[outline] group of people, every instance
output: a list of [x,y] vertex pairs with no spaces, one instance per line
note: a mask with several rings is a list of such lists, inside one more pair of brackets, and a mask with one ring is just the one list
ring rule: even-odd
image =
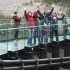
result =
[[[28,37],[27,35],[28,39],[27,37],[28,40],[27,45],[37,44],[36,43],[36,37],[38,37],[38,43],[42,43],[46,44],[48,42],[48,38],[47,34],[48,34],[50,28],[50,41],[53,41],[53,37],[55,32],[56,40],[57,41],[59,41],[58,38],[59,40],[58,35],[58,28],[57,23],[58,25],[58,20],[60,20],[64,19],[65,14],[62,13],[62,17],[60,19],[58,16],[56,12],[52,12],[54,11],[54,5],[53,3],[52,8],[48,13],[45,7],[42,11],[43,12],[40,11],[39,6],[38,4],[37,7],[37,11],[33,13],[31,12],[33,11],[29,11],[27,12],[25,7],[24,9],[24,15],[26,19],[27,31],[28,35],[27,33]],[[19,28],[20,22],[22,17],[18,17],[17,14],[19,12],[14,12],[13,18],[14,20],[14,26],[16,29],[15,30],[14,39],[17,40],[18,38],[18,33],[19,31],[18,26]],[[32,44],[32,40],[33,38],[34,42]],[[49,24],[50,21],[50,26]]]

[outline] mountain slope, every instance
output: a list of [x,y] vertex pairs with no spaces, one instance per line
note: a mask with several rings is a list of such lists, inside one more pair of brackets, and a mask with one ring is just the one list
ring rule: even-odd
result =
[[[12,13],[15,11],[18,11],[20,15],[23,15],[23,11],[25,6],[27,8],[27,10],[32,10],[32,11],[35,11],[36,10],[36,4],[35,3],[32,5],[33,2],[32,2],[33,0],[0,0],[0,14],[6,15],[7,16],[8,15],[8,16],[11,16]],[[58,13],[61,12],[62,10],[60,11],[60,6],[55,6],[55,11],[57,11]],[[42,4],[40,6],[41,9],[43,9],[44,6],[44,4]],[[47,7],[50,10],[51,7],[49,8]],[[64,10],[64,9],[63,10]]]

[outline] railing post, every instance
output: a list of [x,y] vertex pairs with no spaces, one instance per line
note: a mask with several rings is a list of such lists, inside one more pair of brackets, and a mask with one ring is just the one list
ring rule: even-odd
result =
[[[66,39],[63,41],[65,41],[64,52],[64,57],[70,56],[70,40]],[[70,64],[65,64],[65,68],[68,69],[70,69]]]
[[[51,42],[52,46],[52,58],[55,58],[60,57],[59,54],[59,49],[58,42],[54,41]],[[51,70],[59,70],[60,67],[58,66],[54,66],[49,69]],[[60,62],[58,61],[52,61],[52,63],[56,62]]]
[[0,70],[3,70],[3,61],[4,60],[0,59]]
[[[26,47],[24,48],[25,52],[25,59],[34,59],[34,57],[32,55],[32,48],[28,47]],[[25,63],[26,67],[28,65],[35,65],[37,63],[34,62],[32,63]],[[35,70],[33,69],[24,69],[27,70]]]
[[22,59],[20,59],[20,62],[21,66],[20,64],[21,68],[20,70],[22,70]]
[[[47,55],[47,47],[46,49],[47,45],[45,44],[39,44],[39,59],[46,58],[47,59],[48,58]],[[39,68],[39,70],[48,70],[48,68],[46,67],[43,67]],[[39,64],[43,64],[50,63],[49,61],[44,62],[46,61],[42,62],[39,62]]]
[[[65,44],[63,39],[62,41],[59,41],[59,53],[60,57],[64,57],[64,48]],[[65,66],[61,65],[61,69],[65,69]],[[61,63],[63,61],[62,59]]]

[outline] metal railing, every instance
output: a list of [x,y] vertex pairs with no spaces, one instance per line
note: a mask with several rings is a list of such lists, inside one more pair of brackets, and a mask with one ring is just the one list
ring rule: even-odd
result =
[[[22,70],[22,69],[37,69],[37,68],[43,68],[44,67],[45,68],[45,67],[48,68],[48,67],[50,68],[55,66],[56,67],[56,66],[61,66],[62,67],[63,65],[65,65],[65,64],[70,64],[70,57],[59,57],[60,58],[30,59],[30,60],[21,60],[20,58],[19,60],[0,60],[0,64],[2,65],[0,66],[0,70]],[[49,61],[50,63],[46,63],[44,64],[44,63],[41,64],[37,64],[38,62],[46,62],[46,61]],[[16,66],[13,66],[15,62],[16,64],[20,64],[18,66],[16,65]],[[24,63],[25,64],[25,63],[28,63],[28,65],[22,65]],[[34,65],[31,64],[31,63],[34,63]],[[7,67],[6,66],[4,66],[6,63]],[[11,64],[11,67],[9,65]],[[58,60],[60,61],[58,62]],[[54,63],[53,61],[55,61]],[[29,63],[30,63],[30,64]],[[56,70],[57,70],[57,69]]]
[[[23,40],[23,43],[22,44],[20,43],[23,47],[19,49],[15,49],[15,50],[19,50],[25,47],[24,46],[27,46],[27,27],[26,27],[26,20],[25,19],[22,19],[21,23],[20,23],[20,27],[16,28],[13,27],[14,23],[13,23],[13,20],[9,19],[4,20],[4,19],[0,20],[0,22],[1,24],[0,24],[0,44],[2,44],[2,46],[4,46],[4,49],[6,47],[6,49],[8,52],[9,48],[11,45],[9,43],[11,41],[13,42],[14,41],[14,32],[16,29],[19,29],[19,34],[18,34],[18,38],[19,40]],[[60,20],[59,23],[57,25],[56,24],[53,24],[53,25],[50,24],[50,25],[46,25],[52,27],[52,26],[58,26],[58,36],[61,36],[62,37],[62,41],[64,39],[64,36],[67,36],[67,39],[70,39],[70,36],[69,36],[70,35],[70,28],[68,24],[62,24],[62,22]],[[42,37],[42,31],[43,29],[42,29],[43,25],[35,26],[35,29],[37,27],[39,28],[39,32],[40,32],[40,39]],[[66,26],[66,28],[65,29],[67,29],[67,32],[66,35],[63,34],[63,31],[64,29],[63,29],[64,26]],[[52,30],[49,28],[49,33],[48,33],[48,42],[50,42],[49,38],[50,39],[50,31]],[[38,45],[39,44],[37,40],[38,37],[38,34],[36,35],[36,41],[37,41],[37,44],[36,45]],[[18,45],[19,44],[19,41],[16,44],[18,48],[20,45]],[[12,43],[13,47],[16,47],[15,45],[15,43]],[[55,38],[55,34],[54,34],[54,38]],[[3,45],[3,43],[5,43],[5,45]],[[61,39],[60,37],[58,38]],[[58,40],[61,41],[61,40]],[[44,43],[42,42],[42,43]],[[34,37],[33,37],[34,38]],[[34,40],[34,39],[33,39]],[[1,46],[1,45],[0,46]]]

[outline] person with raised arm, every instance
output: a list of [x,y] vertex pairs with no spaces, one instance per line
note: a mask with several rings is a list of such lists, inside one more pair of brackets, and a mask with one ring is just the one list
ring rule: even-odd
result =
[[56,40],[57,41],[59,41],[58,36],[58,20],[62,20],[64,17],[64,13],[61,18],[59,18],[56,12],[53,12],[50,18],[51,19],[51,23],[50,32],[50,41],[53,41],[53,36],[55,32]]
[[14,14],[12,14],[12,15],[14,22],[14,28],[15,28],[14,32],[15,30],[14,35],[14,41],[18,41],[18,37],[19,29],[18,27],[20,26],[20,23],[22,16],[19,17],[18,14],[18,12],[14,12]]
[[32,45],[32,37],[34,33],[35,23],[34,22],[34,18],[37,14],[38,12],[38,8],[37,11],[33,14],[32,15],[32,11],[27,12],[25,7],[24,10],[24,14],[26,19],[27,25],[28,38],[27,46],[28,44],[29,46]]
[[[48,20],[50,15],[53,13],[54,8],[54,4],[53,2],[51,11],[48,12],[45,7],[42,11],[42,13],[40,12],[39,7],[39,3],[37,4],[38,10],[38,14],[39,14],[41,18],[40,19],[40,25],[43,25],[44,23],[48,25],[49,24]],[[43,41],[43,33],[41,28],[41,44]]]
[[54,8],[54,4],[52,4],[52,8],[51,11],[47,12],[46,8],[45,7],[42,11],[42,14],[39,9],[39,5],[37,6],[38,8],[38,13],[41,17],[41,22],[42,26],[44,23],[48,24],[48,18],[53,12]]
[[[34,45],[36,45],[36,37],[38,41],[38,44],[40,44],[40,26],[39,28],[40,25],[39,20],[40,18],[38,14],[36,14],[38,15],[34,17],[35,28],[34,31]],[[35,13],[35,12],[34,11],[34,13]]]

